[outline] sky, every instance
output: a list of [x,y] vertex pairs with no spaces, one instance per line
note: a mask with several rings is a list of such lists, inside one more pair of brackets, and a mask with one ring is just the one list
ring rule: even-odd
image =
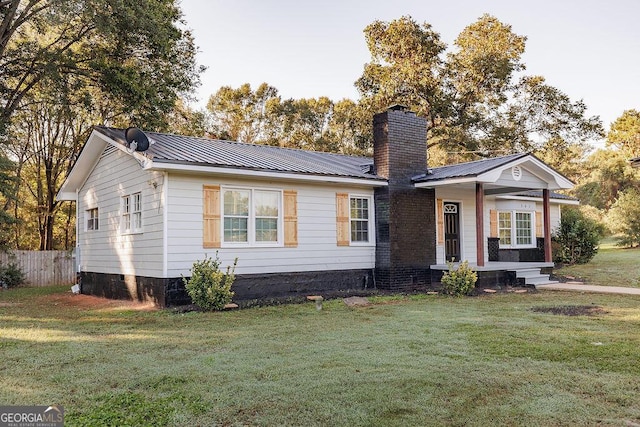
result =
[[599,115],[606,129],[627,109],[640,109],[640,0],[543,0],[535,1],[503,0],[329,0],[317,1],[295,0],[182,0],[181,4],[187,28],[191,29],[199,49],[198,62],[207,67],[196,95],[198,99],[197,106],[204,106],[210,96],[223,86],[238,87],[246,82],[255,88],[264,81],[275,87],[283,98],[314,98],[326,96],[335,101],[345,98],[356,100],[360,97],[354,85],[370,58],[363,32],[365,27],[376,20],[390,21],[409,14],[418,23],[428,22],[441,38],[451,48],[459,33],[485,13],[489,13],[510,26],[515,34],[527,36],[526,49],[522,59],[526,66],[525,75],[543,75],[547,82],[564,92],[574,101],[583,100],[588,107],[588,116]]

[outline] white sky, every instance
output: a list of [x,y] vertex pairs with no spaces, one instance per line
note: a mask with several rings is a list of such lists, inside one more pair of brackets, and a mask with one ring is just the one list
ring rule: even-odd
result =
[[582,98],[589,108],[588,115],[600,115],[606,128],[627,109],[640,109],[640,0],[544,0],[523,2],[518,0],[327,0],[317,1],[295,0],[182,0],[181,4],[188,29],[192,29],[200,51],[198,61],[209,68],[202,76],[202,85],[198,91],[199,105],[204,106],[210,95],[225,85],[236,87],[248,82],[254,88],[264,81],[276,87],[283,98],[306,98],[326,96],[335,101],[345,98],[358,99],[358,94],[353,83],[362,74],[364,64],[370,59],[362,30],[376,19],[387,21],[409,14],[417,23],[428,22],[450,47],[463,28],[476,21],[483,13],[492,14],[504,23],[512,25],[514,33],[528,37],[523,62],[527,65],[526,75],[543,75],[549,83],[569,95],[574,102]]

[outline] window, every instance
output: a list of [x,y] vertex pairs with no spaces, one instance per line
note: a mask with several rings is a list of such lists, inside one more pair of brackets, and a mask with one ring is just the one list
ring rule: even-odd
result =
[[99,228],[99,219],[98,208],[93,208],[86,211],[86,215],[87,221],[86,226],[86,230],[98,230]]
[[228,243],[242,243],[250,245],[273,244],[281,243],[280,231],[281,227],[281,191],[250,189],[233,189],[229,188],[223,190],[223,242]]
[[511,212],[499,212],[499,231],[500,245],[511,245]]
[[504,211],[500,211],[498,215],[498,226],[500,242],[500,246],[517,247],[531,247],[534,243],[533,231],[534,232],[533,216],[532,212]]
[[142,197],[140,192],[122,197],[122,221],[121,228],[123,233],[138,233],[142,231]]
[[350,220],[351,242],[369,242],[369,198],[363,197],[350,197]]

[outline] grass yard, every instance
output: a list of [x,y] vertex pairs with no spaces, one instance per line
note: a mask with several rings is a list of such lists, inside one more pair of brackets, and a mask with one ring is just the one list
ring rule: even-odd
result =
[[629,249],[616,247],[613,239],[606,239],[600,246],[597,254],[590,263],[583,265],[568,266],[555,270],[555,274],[574,277],[584,281],[589,284],[608,286],[640,287],[640,248]]
[[[219,313],[174,313],[68,293],[68,287],[26,288],[0,292],[0,405],[64,405],[66,426],[215,425],[342,425],[347,426],[396,425],[542,425],[635,425],[640,423],[640,367],[638,359],[640,344],[640,297],[545,292],[526,294],[505,294],[459,299],[440,296],[378,297],[367,307],[348,308],[341,300],[327,301],[319,313],[313,303],[259,308]],[[589,306],[592,316],[566,316],[534,311],[569,305]]]

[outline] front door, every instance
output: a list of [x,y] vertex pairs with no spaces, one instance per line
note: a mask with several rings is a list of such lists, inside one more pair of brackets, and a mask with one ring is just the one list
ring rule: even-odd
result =
[[444,211],[445,245],[445,260],[459,262],[461,257],[460,250],[460,236],[459,203],[449,202],[444,202],[443,211]]

